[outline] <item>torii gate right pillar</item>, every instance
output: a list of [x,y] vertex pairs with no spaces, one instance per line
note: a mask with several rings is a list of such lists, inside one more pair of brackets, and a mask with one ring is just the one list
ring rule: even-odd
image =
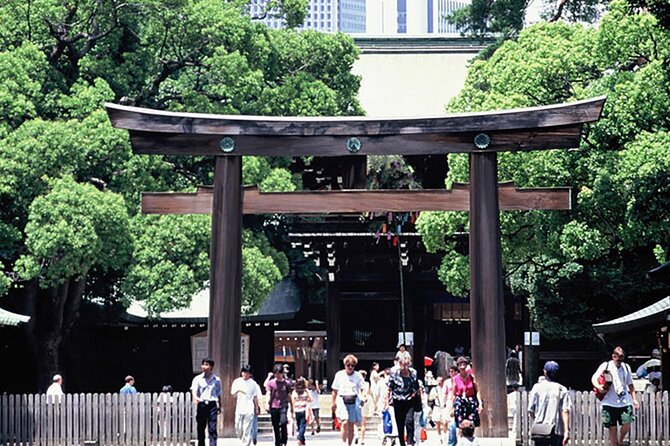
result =
[[470,202],[469,225],[471,343],[473,366],[483,402],[483,409],[480,414],[482,421],[482,434],[487,437],[507,438],[508,434],[507,403],[505,384],[505,342],[500,225],[497,183],[497,153],[475,153],[470,155]]

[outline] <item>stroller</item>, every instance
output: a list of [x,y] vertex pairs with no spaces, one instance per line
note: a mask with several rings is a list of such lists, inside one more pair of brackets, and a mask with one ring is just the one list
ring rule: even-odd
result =
[[394,446],[398,437],[398,428],[395,419],[394,410],[391,405],[388,409],[382,412],[382,421],[378,428],[378,436],[381,441],[381,444],[384,445]]

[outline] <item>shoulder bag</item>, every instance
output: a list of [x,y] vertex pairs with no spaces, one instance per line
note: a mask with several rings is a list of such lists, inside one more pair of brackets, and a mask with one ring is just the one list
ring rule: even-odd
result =
[[595,386],[593,389],[595,396],[598,400],[602,401],[607,393],[608,388],[611,384],[613,380],[611,372],[608,369],[609,365],[609,361],[607,361],[605,369],[598,378],[598,382],[605,390],[604,392],[600,392]]
[[550,440],[554,432],[555,427],[553,423],[545,424],[536,423],[532,425],[530,433],[531,440],[535,441],[542,440]]

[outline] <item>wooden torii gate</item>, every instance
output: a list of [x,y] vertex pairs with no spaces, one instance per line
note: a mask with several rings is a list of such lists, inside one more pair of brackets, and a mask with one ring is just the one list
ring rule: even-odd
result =
[[[241,181],[241,156],[304,156],[423,155],[463,152],[470,154],[470,183],[467,206],[470,212],[470,270],[471,339],[485,342],[473,342],[472,353],[485,406],[483,436],[507,437],[507,415],[504,371],[505,347],[502,266],[500,247],[499,193],[497,181],[497,152],[537,150],[575,147],[579,144],[583,123],[598,121],[605,99],[601,97],[573,103],[494,112],[456,114],[433,118],[381,119],[362,117],[287,117],[231,116],[169,112],[107,104],[106,108],[113,126],[129,130],[134,153],[202,156],[210,155],[216,158],[213,191],[185,197],[186,202],[201,204],[201,211],[212,211],[212,236],[210,248],[210,305],[208,339],[208,351],[216,362],[225,390],[239,373],[240,362],[241,298],[241,233],[245,199],[251,201],[252,194],[243,192]],[[446,191],[359,191],[348,196],[341,212],[358,212],[374,210],[373,202],[386,202],[385,210],[395,210],[391,204],[402,195],[409,198],[412,208],[399,210],[425,210],[448,196]],[[333,199],[322,192],[312,193],[296,193],[277,208],[277,196],[257,209],[257,213],[286,211],[286,203],[311,200],[312,211],[317,202],[323,205]],[[224,435],[232,435],[233,405],[227,391],[223,391],[228,401],[224,410]],[[146,197],[146,211],[152,199]],[[257,198],[274,194],[257,194]]]

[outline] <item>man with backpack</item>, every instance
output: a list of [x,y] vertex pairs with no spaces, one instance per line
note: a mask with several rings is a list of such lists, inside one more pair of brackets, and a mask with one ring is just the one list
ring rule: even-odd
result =
[[[610,446],[621,446],[629,432],[634,418],[634,412],[640,408],[633,382],[630,366],[623,361],[625,356],[623,349],[618,345],[613,351],[611,361],[606,361],[599,366],[592,378],[592,383],[596,391],[605,394],[601,402],[601,419],[604,427],[609,430],[609,436]],[[607,369],[611,374],[611,383],[603,384],[599,378]],[[619,431],[617,425],[622,425]]]

